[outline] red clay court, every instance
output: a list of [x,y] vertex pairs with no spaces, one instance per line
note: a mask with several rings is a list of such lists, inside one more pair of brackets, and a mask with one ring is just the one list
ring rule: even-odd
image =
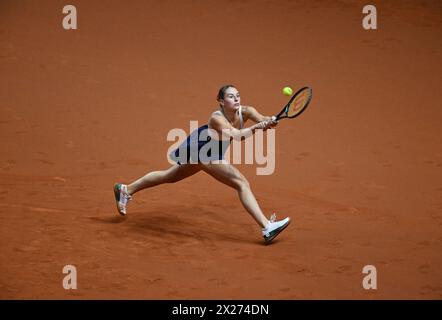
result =
[[[417,299],[442,299],[442,109],[440,104],[442,65],[442,5],[435,1],[378,1],[378,30],[364,30],[361,26],[363,1],[226,1],[76,1],[78,30],[63,30],[62,25],[64,1],[21,1],[5,0],[0,2],[0,246],[0,299]],[[117,214],[112,189],[114,182],[129,182],[150,171],[167,168],[166,152],[171,144],[165,137],[171,128],[188,129],[190,119],[205,123],[217,106],[215,99],[218,88],[232,82],[241,90],[242,102],[270,115],[277,113],[288,99],[280,93],[286,84],[296,89],[308,84],[315,92],[311,106],[299,119],[281,122],[276,131],[276,171],[270,176],[256,176],[256,165],[237,165],[249,181],[265,213],[291,217],[292,223],[270,246],[264,246],[258,227],[241,205],[235,191],[202,172],[175,185],[164,185],[137,193],[124,219]],[[77,266],[78,290],[62,289],[63,266],[70,264]],[[376,266],[378,290],[364,290],[362,269],[366,265]]]

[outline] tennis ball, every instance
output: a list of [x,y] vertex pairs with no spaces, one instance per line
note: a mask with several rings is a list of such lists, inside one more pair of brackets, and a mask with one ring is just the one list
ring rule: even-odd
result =
[[293,92],[293,90],[289,87],[284,87],[282,91],[284,95],[289,96],[291,96]]

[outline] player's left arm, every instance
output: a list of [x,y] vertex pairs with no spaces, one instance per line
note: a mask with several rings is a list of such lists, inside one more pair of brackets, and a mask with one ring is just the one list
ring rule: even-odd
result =
[[259,113],[254,107],[250,106],[242,106],[243,112],[244,117],[245,115],[245,119],[249,119],[256,123],[262,122],[263,121],[267,121],[271,120],[271,116],[265,116]]

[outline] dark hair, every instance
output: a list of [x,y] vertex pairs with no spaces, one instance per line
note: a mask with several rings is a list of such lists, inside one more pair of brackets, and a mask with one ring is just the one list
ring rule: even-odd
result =
[[217,96],[217,101],[222,100],[220,99],[224,99],[224,95],[226,90],[229,88],[237,88],[234,85],[228,84],[229,85],[225,85],[222,87],[220,89]]

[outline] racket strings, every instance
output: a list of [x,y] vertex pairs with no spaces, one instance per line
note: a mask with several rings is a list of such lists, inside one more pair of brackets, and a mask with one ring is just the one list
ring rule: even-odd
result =
[[306,89],[295,97],[295,98],[292,102],[288,110],[287,114],[290,118],[301,112],[308,103],[311,97],[311,95],[310,90]]

